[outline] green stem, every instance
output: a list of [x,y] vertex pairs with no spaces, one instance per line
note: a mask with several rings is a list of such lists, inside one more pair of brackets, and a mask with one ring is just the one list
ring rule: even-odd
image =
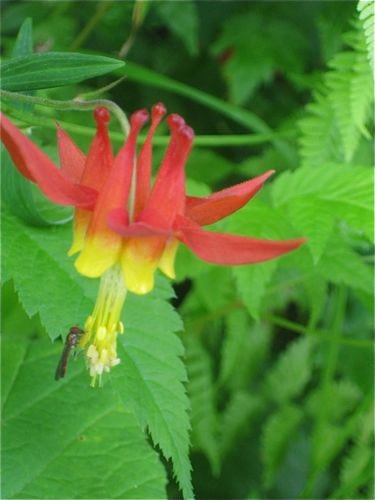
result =
[[[200,135],[195,137],[194,146],[199,147],[218,147],[243,146],[251,146],[270,142],[271,138],[269,134],[260,134],[222,135]],[[48,117],[40,116],[12,108],[12,115],[28,125],[41,126],[55,130],[56,126],[55,120]],[[59,124],[67,131],[85,137],[93,137],[95,130],[91,127],[71,123],[59,120]],[[169,142],[171,136],[156,136],[153,140],[154,146],[166,146]],[[111,139],[115,142],[123,143],[124,139],[124,134],[117,132],[110,132]],[[142,144],[146,136],[140,134],[138,141]],[[279,135],[281,138],[290,134],[284,133]],[[273,133],[272,139],[276,136]]]
[[35,96],[26,95],[8,91],[0,90],[0,97],[15,101],[50,107],[62,110],[78,110],[80,111],[91,110],[99,106],[103,106],[107,108],[115,115],[119,122],[125,135],[128,135],[130,127],[126,116],[122,109],[114,102],[106,99],[97,99],[85,101],[77,100],[70,100],[64,101],[56,100]]

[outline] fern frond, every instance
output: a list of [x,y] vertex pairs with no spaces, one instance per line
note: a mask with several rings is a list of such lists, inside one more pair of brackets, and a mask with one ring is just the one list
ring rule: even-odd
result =
[[357,10],[359,11],[359,18],[361,21],[366,40],[368,60],[374,71],[374,35],[375,13],[375,6],[373,0],[358,0]]
[[356,29],[345,37],[348,48],[335,56],[329,64],[330,70],[325,74],[322,90],[314,95],[314,100],[306,108],[306,115],[299,123],[301,132],[300,145],[300,152],[303,166],[316,166],[328,161],[345,162],[350,162],[357,148],[361,135],[369,139],[370,135],[366,129],[366,125],[373,100],[373,80],[370,66],[368,62],[365,37],[358,23]]
[[204,348],[198,338],[192,335],[186,336],[187,360],[187,365],[189,381],[188,384],[188,392],[191,403],[192,442],[194,447],[204,452],[210,464],[213,475],[217,476],[220,471],[220,462],[218,442],[218,420],[215,405],[215,396],[212,377],[211,364],[211,360],[208,353]]
[[367,60],[365,40],[362,32],[358,29],[355,33],[351,33],[346,36],[347,40],[352,49],[341,53],[335,56],[329,66],[333,69],[326,75],[326,82],[328,90],[328,96],[332,104],[340,131],[345,159],[346,162],[350,162],[358,144],[361,134],[369,139],[370,136],[365,126],[373,98],[373,82],[370,67]]
[[302,411],[297,407],[293,405],[288,405],[272,415],[267,421],[264,427],[261,443],[261,449],[264,466],[264,483],[267,488],[271,486],[287,449],[291,437],[295,434],[303,416]]

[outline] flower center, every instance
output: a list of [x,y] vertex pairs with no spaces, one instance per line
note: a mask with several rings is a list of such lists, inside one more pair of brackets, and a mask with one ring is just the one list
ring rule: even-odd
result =
[[123,324],[120,319],[122,309],[126,296],[127,290],[122,275],[120,265],[115,265],[103,274],[101,278],[99,290],[93,313],[87,319],[85,325],[85,332],[80,342],[80,346],[88,349],[86,353],[90,375],[92,378],[91,385],[94,387],[98,378],[100,386],[103,372],[109,372],[112,367],[120,363],[120,359],[117,356],[117,338],[118,334],[122,334],[124,330]]

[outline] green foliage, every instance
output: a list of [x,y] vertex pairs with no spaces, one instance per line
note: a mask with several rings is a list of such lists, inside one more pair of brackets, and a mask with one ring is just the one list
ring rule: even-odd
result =
[[359,0],[357,6],[359,13],[359,19],[361,20],[363,29],[366,39],[367,48],[368,54],[368,60],[374,70],[374,18],[375,16],[373,6],[373,2],[366,0]]
[[90,78],[110,72],[123,66],[125,64],[121,61],[101,56],[92,56],[83,54],[71,53],[56,53],[51,52],[44,54],[34,54],[17,57],[3,63],[1,68],[2,74],[2,86],[4,90],[11,91],[24,91],[57,87],[80,82]]
[[290,405],[286,405],[274,413],[265,424],[262,439],[262,453],[264,464],[264,480],[267,488],[271,485],[282,460],[284,454],[288,447],[289,441],[294,436],[302,418],[302,412],[296,406]]
[[308,338],[304,338],[295,342],[286,352],[282,353],[270,372],[268,374],[265,382],[266,386],[266,391],[271,399],[280,404],[284,404],[300,395],[311,377],[312,371],[312,353],[311,340]]
[[133,415],[120,405],[117,393],[108,385],[101,392],[88,391],[85,379],[82,375],[83,367],[72,367],[73,376],[69,384],[56,385],[52,375],[60,347],[48,345],[47,341],[7,335],[2,344],[2,358],[6,363],[7,370],[3,373],[2,412],[6,430],[3,441],[3,451],[7,457],[3,472],[3,495],[7,498],[42,498],[50,495],[55,483],[59,483],[59,490],[54,494],[55,498],[68,498],[79,497],[102,498],[107,497],[146,498],[163,497],[165,493],[165,474],[156,452],[151,449],[141,429],[137,424]]
[[[155,291],[144,297],[128,295],[122,318],[126,331],[119,338],[118,354],[122,362],[105,377],[102,388],[91,389],[81,354],[71,357],[66,378],[57,382],[52,378],[62,347],[58,337],[65,337],[72,324],[83,325],[94,304],[98,282],[78,275],[66,254],[71,242],[70,208],[56,208],[14,170],[8,157],[2,160],[2,225],[3,247],[2,328],[3,490],[5,498],[188,498],[210,498],[372,498],[373,476],[373,171],[373,1],[317,2],[148,2],[89,2],[83,10],[80,2],[28,2],[5,2],[2,8],[3,86],[26,95],[68,101],[95,97],[113,100],[128,114],[162,100],[171,112],[180,113],[196,132],[195,146],[187,162],[187,193],[200,197],[275,168],[276,172],[251,202],[211,229],[258,238],[284,240],[303,236],[308,241],[298,250],[270,262],[232,268],[207,265],[184,247],[178,250],[175,294],[166,279],[157,275]],[[4,112],[49,155],[56,160],[55,121],[59,122],[85,152],[95,132],[91,114],[68,109],[56,109],[4,98]],[[168,142],[167,127],[162,125],[154,140],[153,167],[160,166]],[[116,149],[123,143],[123,134],[113,118],[110,133]],[[127,48],[126,64],[115,58],[124,44]],[[115,78],[126,78],[113,86]]]

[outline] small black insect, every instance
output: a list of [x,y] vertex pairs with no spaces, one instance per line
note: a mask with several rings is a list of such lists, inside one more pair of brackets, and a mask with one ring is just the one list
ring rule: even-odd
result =
[[56,370],[55,376],[55,380],[59,380],[59,379],[64,377],[66,372],[69,356],[72,350],[76,348],[84,332],[82,329],[76,326],[71,327],[67,336],[62,354]]

